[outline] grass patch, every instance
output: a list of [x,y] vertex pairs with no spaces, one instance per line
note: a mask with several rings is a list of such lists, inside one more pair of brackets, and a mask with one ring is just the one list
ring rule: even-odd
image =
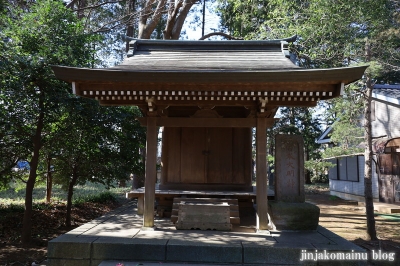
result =
[[117,196],[109,191],[104,191],[106,192],[101,192],[100,194],[90,195],[78,197],[73,200],[73,204],[76,205],[81,205],[84,203],[88,202],[97,203],[116,202],[117,200]]
[[330,195],[329,198],[329,200],[334,200],[332,201],[336,200],[340,199],[340,198],[334,195]]
[[[73,202],[77,204],[84,202],[98,202],[100,203],[108,201],[121,200],[125,199],[125,193],[130,190],[130,187],[118,188],[108,188],[101,184],[88,182],[84,185],[78,185],[74,187]],[[8,209],[19,210],[24,210],[25,194],[25,189],[21,189],[21,187],[10,185],[12,186],[8,189],[0,191],[0,210]],[[45,203],[46,191],[46,184],[37,184],[33,191],[33,208],[38,210],[50,208],[50,205]],[[51,202],[66,203],[67,199],[67,191],[59,185],[53,185],[52,196]]]

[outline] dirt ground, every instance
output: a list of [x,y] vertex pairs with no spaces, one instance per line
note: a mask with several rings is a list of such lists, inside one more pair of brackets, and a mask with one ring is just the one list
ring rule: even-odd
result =
[[[369,265],[400,265],[400,214],[383,214],[375,213],[376,229],[379,241],[367,241],[366,233],[366,226],[365,208],[357,206],[357,202],[344,200],[334,196],[330,196],[328,191],[307,191],[306,196],[306,201],[316,204],[320,209],[320,215],[319,224],[342,237],[354,243],[370,252],[380,250],[387,253],[396,252],[395,261],[390,263],[378,262],[369,261]],[[373,257],[370,254],[369,258]]]
[[[376,217],[376,227],[378,236],[380,240],[375,242],[365,240],[366,221],[363,207],[357,207],[356,202],[346,201],[329,195],[325,188],[319,188],[312,190],[308,189],[306,193],[306,200],[315,204],[320,207],[321,212],[320,219],[320,224],[335,233],[370,251],[380,249],[386,252],[396,252],[396,259],[394,262],[387,264],[372,262],[368,265],[400,265],[400,214],[394,215],[382,215],[378,214]],[[65,228],[63,224],[65,213],[65,206],[56,204],[53,208],[35,211],[33,219],[33,241],[31,245],[27,247],[23,247],[19,242],[19,236],[21,228],[23,212],[22,211],[4,214],[0,214],[0,265],[32,265],[33,262],[40,263],[46,259],[47,242],[53,238],[64,233],[73,228]],[[73,208],[73,220],[76,227],[104,214],[117,206],[115,203],[103,204],[88,203],[82,206]]]
[[0,266],[12,266],[32,265],[33,262],[38,263],[45,261],[47,252],[47,243],[52,239],[94,219],[105,214],[115,208],[121,206],[121,203],[116,202],[98,203],[90,203],[88,202],[72,208],[72,220],[73,226],[68,228],[64,226],[66,209],[66,205],[62,203],[47,205],[43,205],[43,209],[34,211],[32,219],[32,242],[27,246],[23,246],[20,242],[20,236],[22,228],[23,210],[18,209],[6,212],[0,210]]

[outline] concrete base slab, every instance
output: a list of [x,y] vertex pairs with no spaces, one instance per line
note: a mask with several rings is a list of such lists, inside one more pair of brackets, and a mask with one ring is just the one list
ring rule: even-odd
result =
[[[154,262],[134,261],[121,261],[115,260],[113,261],[104,261],[99,264],[99,266],[115,266],[119,264],[121,265],[119,266],[160,266],[160,262]],[[189,265],[204,266],[227,266],[227,264],[206,264],[200,263],[202,264],[196,263],[184,263],[172,262],[170,263],[162,263],[162,266],[185,266]],[[238,265],[236,264],[229,264],[232,265]]]
[[[125,266],[138,265],[149,266],[157,264],[170,265],[190,264],[203,265],[322,265],[329,262],[306,260],[300,261],[304,252],[312,253],[316,251],[340,252],[365,252],[364,250],[324,228],[319,226],[317,230],[298,232],[277,232],[271,231],[269,235],[255,232],[255,224],[244,224],[235,226],[232,231],[176,230],[173,224],[167,219],[159,219],[155,221],[157,228],[152,231],[142,230],[142,218],[137,215],[132,203],[97,220],[69,232],[49,242],[48,249],[48,265],[83,266],[103,266],[123,264]],[[366,265],[365,261],[343,261],[339,263],[334,260],[332,265]]]

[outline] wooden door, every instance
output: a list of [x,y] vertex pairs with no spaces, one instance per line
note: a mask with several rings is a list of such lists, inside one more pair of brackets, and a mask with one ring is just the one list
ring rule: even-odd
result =
[[232,181],[232,128],[208,128],[206,134],[207,142],[208,146],[207,149],[208,153],[205,159],[207,160],[207,183],[218,183],[225,184],[233,182]]
[[392,203],[398,201],[399,195],[399,181],[398,183],[400,172],[400,154],[395,152],[389,153],[379,154],[378,158],[379,166],[378,185],[379,183],[379,202]]
[[400,203],[400,177],[398,176],[396,176],[393,181],[394,189],[394,202],[396,203]]
[[379,201],[382,202],[389,203],[393,203],[394,201],[394,194],[393,177],[392,175],[380,174],[379,177]]
[[172,189],[195,188],[206,189],[205,186],[212,188],[226,189],[251,190],[251,128],[165,128],[163,133],[162,168],[161,184],[159,188],[166,189]]
[[205,168],[206,170],[206,146],[207,148],[206,136],[207,130],[204,128],[181,128],[181,162],[180,167],[181,183],[205,183],[206,181]]

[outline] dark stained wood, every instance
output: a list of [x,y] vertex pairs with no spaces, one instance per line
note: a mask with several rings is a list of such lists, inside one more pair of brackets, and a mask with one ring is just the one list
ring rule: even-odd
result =
[[[161,187],[165,189],[177,189],[180,184],[187,188],[198,189],[200,184],[204,189],[207,185],[210,190],[219,188],[231,189],[231,186],[243,186],[244,191],[251,187],[251,128],[164,128],[164,140],[163,153],[169,155],[164,157],[163,162],[168,164],[162,172],[163,176],[161,177],[162,183]],[[176,178],[180,175],[180,179]]]
[[147,122],[146,145],[146,160],[145,185],[144,206],[143,227],[154,227],[154,212],[155,190],[156,177],[157,151],[157,139],[158,135],[156,123],[156,119],[152,117],[149,117]]
[[219,195],[224,195],[225,192],[252,192],[254,187],[250,186],[245,186],[242,184],[209,184],[205,183],[199,184],[188,183],[190,184],[185,183],[181,183],[179,184],[170,184],[160,185],[159,188],[161,190],[182,190],[182,193],[190,194],[194,191],[203,191],[211,193],[213,193],[216,195],[221,194]]
[[[256,126],[256,118],[156,118],[156,126],[175,127],[192,127],[201,128],[205,127],[216,128],[218,127],[223,128],[250,128]],[[147,117],[138,118],[142,126],[146,126],[147,122],[146,123]],[[275,119],[270,118],[271,122],[273,123]]]
[[162,180],[164,176],[168,178],[167,180],[163,180],[163,183],[166,182],[173,183],[177,183],[181,182],[181,128],[164,128],[163,137],[163,141],[165,141],[167,146],[163,148],[163,152],[162,154],[166,153],[166,159],[165,166],[167,170],[164,174],[161,178]]
[[[192,92],[215,92],[214,96],[222,96],[225,94],[217,94],[220,92],[238,92],[232,95],[228,94],[224,96],[237,96],[239,92],[256,92],[255,96],[261,96],[262,94],[258,95],[258,92],[291,92],[310,92],[317,91],[324,92],[335,91],[341,83],[340,80],[310,80],[309,82],[294,80],[288,83],[282,75],[282,80],[277,80],[273,82],[269,80],[264,81],[248,80],[240,82],[234,82],[230,79],[225,82],[208,82],[200,80],[193,80],[190,82],[166,82],[162,83],[153,81],[143,82],[134,81],[130,82],[124,82],[120,81],[115,83],[95,81],[91,82],[85,81],[76,83],[81,85],[81,93],[78,95],[88,96],[91,91],[98,96],[119,96],[123,95],[130,96],[160,96],[198,96],[198,94]],[[173,91],[177,92],[181,91],[181,94],[172,94]],[[231,76],[238,73],[230,73]],[[112,93],[108,94],[110,90]],[[185,73],[181,75],[187,75]]]
[[239,184],[246,184],[247,186],[251,186],[251,168],[252,164],[251,159],[252,161],[251,140],[251,128],[235,128],[233,130],[232,145],[233,149],[232,156],[232,183]]
[[390,203],[394,203],[395,201],[394,188],[393,179],[397,178],[395,176],[383,174],[380,174],[378,179],[379,187],[379,201],[381,202]]
[[[162,149],[161,158],[161,171],[160,184],[162,185],[169,181],[167,179],[168,177],[169,161],[169,157],[170,157],[168,153],[169,149],[168,133],[170,133],[165,131],[165,128],[163,128],[162,134],[161,151]],[[146,124],[147,126],[147,122],[146,120]]]
[[[276,106],[299,107],[315,107],[317,103],[317,99],[314,101],[293,101],[289,102],[279,101],[273,101],[269,102],[267,106]],[[245,106],[249,106],[258,107],[258,101],[213,101],[211,103],[220,106],[230,106],[239,104]],[[99,104],[103,106],[126,106],[139,105],[143,104],[143,101],[107,101],[99,100]],[[167,102],[170,104],[176,105],[187,106],[210,104],[209,101],[187,101],[181,100],[183,101],[173,101]],[[325,100],[333,98],[333,97],[322,97],[318,100]],[[168,103],[163,101],[159,101],[158,104],[164,105]]]
[[206,140],[204,137],[206,133],[206,128],[182,128],[181,143],[181,183],[205,183],[205,155]]
[[258,118],[257,122],[256,137],[256,185],[257,207],[257,230],[268,230],[268,210],[267,187],[267,172],[266,168],[267,164],[266,158],[267,154],[266,149],[266,132],[267,124],[266,119],[262,118]]
[[206,157],[208,160],[207,183],[223,183],[228,184],[232,182],[232,128],[209,128],[208,133],[207,140],[209,144],[208,149],[208,156]]

